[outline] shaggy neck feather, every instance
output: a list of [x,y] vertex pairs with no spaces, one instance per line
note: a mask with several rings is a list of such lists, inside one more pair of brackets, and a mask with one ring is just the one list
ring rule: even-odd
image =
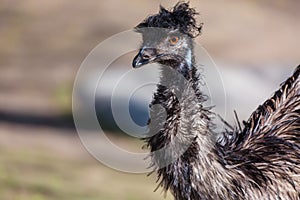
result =
[[[216,185],[218,180],[214,180],[207,178],[213,174],[220,174],[221,167],[207,171],[209,165],[211,167],[213,162],[217,162],[215,151],[215,138],[213,134],[210,116],[210,111],[202,105],[205,100],[204,96],[199,90],[198,78],[194,64],[194,58],[191,56],[191,68],[186,61],[184,68],[174,67],[175,65],[179,66],[183,63],[168,63],[161,66],[161,79],[151,105],[151,122],[149,126],[150,130],[153,130],[153,136],[148,139],[148,144],[151,148],[153,165],[157,170],[158,176],[161,181],[159,185],[166,189],[170,187],[173,192],[176,199],[181,199],[182,195],[186,195],[186,199],[193,195],[201,195],[201,191],[196,191],[192,184],[192,179],[196,179],[203,184],[203,188],[206,188],[205,184]],[[159,149],[170,146],[167,150],[156,153]],[[160,104],[160,108],[155,107],[156,104]],[[207,180],[214,181],[214,183],[208,183]],[[160,125],[160,130],[155,130]],[[198,196],[195,198],[204,198]],[[195,177],[196,173],[198,177]]]

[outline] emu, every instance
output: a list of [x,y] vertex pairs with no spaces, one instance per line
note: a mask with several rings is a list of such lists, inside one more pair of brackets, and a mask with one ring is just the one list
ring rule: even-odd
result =
[[243,127],[235,126],[231,127],[224,121],[227,127],[222,133],[215,133],[213,120],[214,114],[210,109],[202,104],[208,99],[201,91],[194,55],[193,44],[193,39],[201,33],[202,24],[197,24],[195,17],[197,13],[188,3],[180,2],[173,8],[169,10],[161,7],[159,13],[148,17],[136,26],[135,30],[143,35],[143,41],[140,50],[134,59],[132,64],[135,69],[149,63],[159,63],[161,70],[161,77],[152,101],[150,105],[149,135],[145,140],[150,150],[152,165],[158,176],[158,187],[162,187],[165,191],[170,190],[176,200],[293,200],[300,199],[300,66],[297,67],[292,76],[282,83],[278,91],[255,110],[247,121],[243,121]]

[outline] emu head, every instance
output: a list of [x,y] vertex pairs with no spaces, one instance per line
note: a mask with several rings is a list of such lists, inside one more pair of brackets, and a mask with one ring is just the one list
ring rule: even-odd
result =
[[194,61],[193,54],[193,39],[201,33],[202,24],[197,25],[194,16],[197,14],[193,8],[189,8],[189,3],[178,3],[174,8],[170,10],[160,7],[160,10],[158,14],[150,16],[135,27],[136,31],[142,34],[143,42],[138,53],[135,57],[132,64],[134,68],[137,68],[147,64],[155,62],[164,65],[172,67],[180,71],[191,70]]

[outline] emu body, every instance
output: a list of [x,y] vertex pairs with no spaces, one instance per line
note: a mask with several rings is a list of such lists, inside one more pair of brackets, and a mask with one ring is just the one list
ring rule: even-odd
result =
[[[159,186],[171,191],[176,200],[186,199],[191,200],[253,200],[257,199],[264,200],[295,200],[300,199],[300,66],[296,68],[294,74],[283,83],[278,91],[269,99],[257,108],[252,114],[241,130],[237,128],[229,129],[221,133],[215,133],[212,118],[216,115],[203,105],[206,99],[199,86],[199,75],[195,66],[195,61],[193,51],[193,38],[199,35],[202,25],[197,25],[194,17],[197,13],[186,3],[179,3],[171,10],[161,9],[159,13],[149,17],[137,26],[136,30],[143,34],[143,43],[139,54],[134,58],[133,67],[139,67],[152,62],[160,63],[161,69],[161,79],[153,98],[150,108],[149,137],[145,139],[151,151],[152,164],[158,175]],[[159,34],[153,29],[144,30],[144,28],[163,28]]]

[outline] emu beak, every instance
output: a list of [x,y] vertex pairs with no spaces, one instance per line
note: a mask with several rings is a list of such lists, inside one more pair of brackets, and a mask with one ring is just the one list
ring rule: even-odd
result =
[[157,57],[156,54],[156,50],[153,48],[142,48],[139,52],[135,57],[133,60],[132,64],[133,68],[138,68],[149,63],[154,61]]

